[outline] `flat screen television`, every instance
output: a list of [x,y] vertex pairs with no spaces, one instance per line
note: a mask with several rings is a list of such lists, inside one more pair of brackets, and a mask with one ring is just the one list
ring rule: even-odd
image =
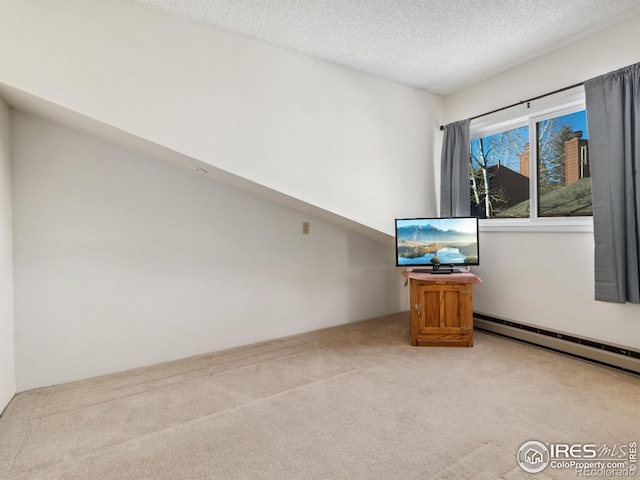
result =
[[396,245],[396,266],[413,267],[426,266],[431,268],[412,270],[434,273],[459,273],[460,269],[454,267],[459,266],[468,266],[479,265],[479,233],[477,217],[455,217],[451,218],[428,218],[396,219],[395,223]]

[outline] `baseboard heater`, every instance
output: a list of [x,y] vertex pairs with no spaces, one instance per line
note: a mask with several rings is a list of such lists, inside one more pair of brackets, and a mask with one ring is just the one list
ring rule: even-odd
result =
[[634,374],[640,375],[640,351],[610,344],[601,343],[590,339],[582,338],[555,331],[540,328],[475,312],[473,328],[541,347]]

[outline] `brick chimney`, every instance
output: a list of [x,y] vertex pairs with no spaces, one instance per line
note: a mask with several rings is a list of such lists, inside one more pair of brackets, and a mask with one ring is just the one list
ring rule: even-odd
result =
[[572,138],[565,142],[565,185],[570,185],[576,182],[582,178],[590,176],[589,169],[587,141],[582,139],[583,131],[574,131]]
[[520,154],[520,174],[528,178],[529,178],[530,174],[530,150],[528,142],[525,146],[525,151]]

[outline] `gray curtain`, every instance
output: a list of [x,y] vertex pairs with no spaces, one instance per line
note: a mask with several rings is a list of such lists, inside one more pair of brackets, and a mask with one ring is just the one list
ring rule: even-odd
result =
[[640,63],[585,81],[585,87],[588,122],[590,170],[592,181],[594,234],[595,244],[595,300],[622,303],[627,302],[640,303],[640,174],[638,170],[640,159]]
[[468,216],[470,212],[470,178],[469,174],[470,152],[470,137],[469,132],[470,118],[444,126],[444,132],[441,162],[441,182],[440,217]]

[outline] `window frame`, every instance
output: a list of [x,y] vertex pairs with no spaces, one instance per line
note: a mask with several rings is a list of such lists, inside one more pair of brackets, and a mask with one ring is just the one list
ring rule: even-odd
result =
[[[512,108],[508,113],[502,112],[470,121],[470,142],[474,140],[494,134],[525,126],[529,126],[530,170],[530,186],[529,197],[531,214],[529,218],[507,219],[479,219],[480,231],[529,232],[535,231],[546,232],[593,232],[593,216],[563,217],[538,217],[538,187],[536,126],[537,122],[572,113],[586,109],[584,87],[579,87],[536,101],[535,107],[531,102]],[[516,107],[518,111],[514,112]]]

